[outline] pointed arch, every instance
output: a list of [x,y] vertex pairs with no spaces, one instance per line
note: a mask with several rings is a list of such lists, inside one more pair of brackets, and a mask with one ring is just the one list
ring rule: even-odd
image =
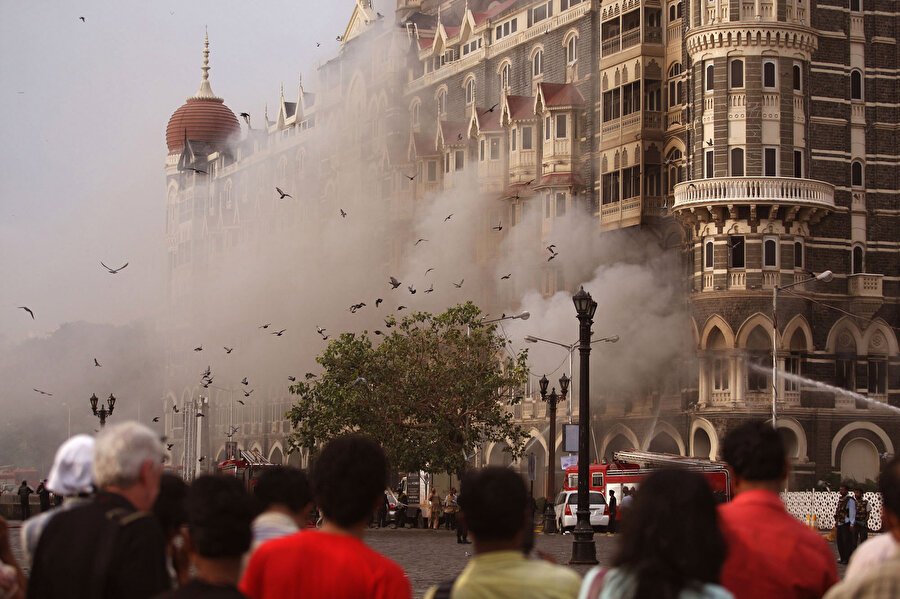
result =
[[645,440],[645,446],[649,448],[655,438],[661,435],[667,435],[673,439],[678,448],[679,455],[686,456],[685,445],[681,434],[676,427],[667,422],[662,421],[658,421],[652,430],[650,430]]
[[719,314],[714,314],[708,318],[703,328],[703,331],[700,337],[701,341],[700,348],[705,350],[707,347],[709,336],[713,329],[718,329],[724,337],[726,348],[735,348],[735,337],[731,328],[725,320]]
[[841,333],[845,332],[850,335],[855,343],[857,352],[863,351],[864,347],[862,334],[854,320],[848,316],[843,316],[835,322],[830,330],[826,340],[826,353],[836,353]]
[[715,461],[718,457],[719,445],[719,439],[717,431],[711,422],[705,418],[696,418],[691,422],[690,435],[690,455],[696,456],[697,447],[695,447],[695,434],[697,430],[703,430],[709,439],[710,445],[708,458]]
[[[879,318],[873,321],[866,329],[862,339],[862,344],[858,346],[861,353],[869,354],[871,349],[875,349],[875,353],[880,354],[897,355],[900,351],[896,335],[890,326],[883,319]],[[878,339],[879,335],[886,342],[886,345]]]
[[867,430],[872,432],[879,437],[883,444],[887,453],[891,454],[895,453],[894,445],[889,436],[882,428],[875,424],[867,421],[855,421],[846,425],[837,432],[833,438],[831,450],[831,463],[832,467],[836,467],[836,454],[841,441],[850,434],[857,430]]
[[271,448],[269,453],[268,460],[274,464],[283,464],[285,460],[285,453],[283,449],[282,443],[280,441],[276,441]]
[[608,445],[618,436],[623,436],[627,441],[631,443],[633,449],[639,449],[641,446],[635,433],[628,427],[621,423],[617,423],[607,431],[601,442],[600,451],[598,455],[601,457],[605,456]]
[[769,339],[771,344],[772,324],[771,318],[761,313],[757,312],[745,320],[739,327],[736,342],[736,347],[743,348],[747,347],[747,342],[750,335],[757,326],[762,327]]
[[792,341],[794,336],[797,331],[802,331],[806,341],[806,346],[803,351],[810,352],[814,351],[813,338],[811,328],[808,322],[803,315],[798,314],[793,317],[785,327],[779,344],[779,348],[785,350],[790,350]]

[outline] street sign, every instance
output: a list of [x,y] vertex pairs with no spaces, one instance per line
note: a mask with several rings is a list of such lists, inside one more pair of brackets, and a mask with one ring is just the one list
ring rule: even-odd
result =
[[407,475],[407,505],[416,505],[420,503],[420,491],[419,472],[409,472]]
[[563,450],[567,452],[574,453],[578,453],[578,442],[579,424],[565,424],[563,430]]
[[528,466],[529,480],[534,482],[535,478],[536,460],[534,454],[530,454],[528,457]]
[[578,462],[578,458],[577,454],[572,456],[564,456],[560,458],[561,463],[561,467],[564,472],[568,468],[573,466],[577,466]]

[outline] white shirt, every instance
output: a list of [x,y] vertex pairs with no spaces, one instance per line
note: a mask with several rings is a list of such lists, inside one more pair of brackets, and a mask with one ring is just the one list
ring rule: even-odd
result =
[[844,580],[850,580],[865,574],[873,567],[891,558],[896,552],[899,544],[890,532],[870,538],[859,546],[853,553],[845,573]]

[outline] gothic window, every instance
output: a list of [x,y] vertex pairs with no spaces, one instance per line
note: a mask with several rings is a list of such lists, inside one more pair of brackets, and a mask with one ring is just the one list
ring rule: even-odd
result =
[[578,36],[573,34],[568,40],[566,47],[566,60],[567,64],[573,64],[577,59],[577,49],[576,51]]
[[802,91],[802,70],[800,65],[794,64],[792,68],[793,82],[793,89],[796,91]]
[[776,64],[772,61],[765,61],[763,64],[763,87],[768,88],[775,88],[777,79],[776,76]]
[[772,177],[777,176],[777,160],[778,150],[774,147],[767,147],[763,149],[764,165],[763,163],[764,170],[763,172],[764,176],[770,176]]
[[733,235],[729,236],[728,243],[729,268],[736,268],[740,269],[745,268],[745,240],[744,236],[737,236]]
[[466,105],[471,105],[475,100],[475,81],[474,77],[467,80],[465,87],[466,99]]
[[714,243],[711,239],[705,241],[704,246],[704,270],[712,270],[714,267]]
[[538,50],[534,55],[532,61],[533,72],[532,73],[533,77],[540,77],[543,73],[543,50]]
[[707,61],[705,64],[705,86],[704,88],[706,92],[710,92],[714,91],[714,66],[712,61]]
[[509,62],[507,62],[502,65],[499,75],[500,81],[500,86],[501,90],[505,90],[509,89],[510,74],[511,70],[511,66]]
[[732,177],[739,177],[744,176],[744,150],[741,148],[732,148],[730,151],[730,168]]
[[778,267],[778,245],[777,238],[771,237],[765,237],[763,243],[763,266],[768,267]]
[[862,100],[862,75],[860,70],[854,69],[851,73],[851,99]]
[[804,269],[804,244],[800,241],[794,241],[794,269]]
[[730,62],[730,88],[744,88],[744,64],[743,60],[737,59]]
[[859,274],[864,272],[864,248],[860,245],[855,245],[852,249],[852,265],[851,274]]
[[861,161],[855,159],[851,164],[851,186],[856,187],[863,187],[863,169]]

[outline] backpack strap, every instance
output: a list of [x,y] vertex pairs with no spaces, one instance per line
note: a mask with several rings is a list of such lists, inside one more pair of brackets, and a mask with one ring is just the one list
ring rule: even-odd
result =
[[454,578],[443,582],[438,585],[432,599],[451,599],[451,595],[453,586],[457,578]]
[[105,514],[105,517],[97,532],[100,539],[89,583],[91,597],[104,597],[107,577],[113,557],[114,548],[120,529],[139,519],[150,516],[149,512],[139,511],[131,511],[121,507],[109,509]]

